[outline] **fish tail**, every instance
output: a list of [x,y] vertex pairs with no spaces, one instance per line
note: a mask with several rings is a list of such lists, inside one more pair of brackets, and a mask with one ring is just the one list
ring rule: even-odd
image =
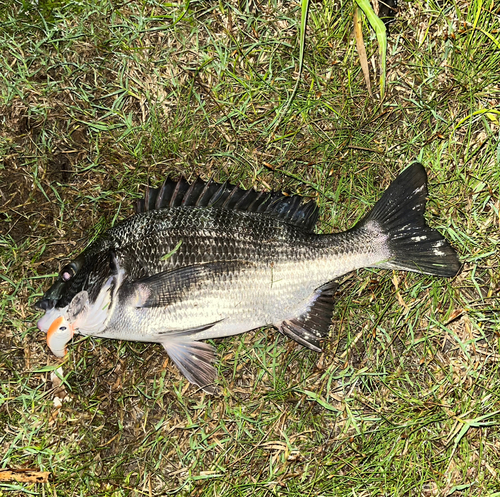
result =
[[376,223],[386,237],[387,248],[390,254],[389,258],[373,266],[378,268],[405,270],[444,277],[452,277],[456,275],[461,266],[455,251],[439,232],[427,225],[424,216],[427,193],[427,175],[423,166],[419,163],[414,163],[402,172],[388,188],[372,210],[359,224],[365,225],[371,221]]

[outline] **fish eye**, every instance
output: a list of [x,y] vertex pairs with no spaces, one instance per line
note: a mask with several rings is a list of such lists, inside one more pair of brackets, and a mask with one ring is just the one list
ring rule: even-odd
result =
[[61,331],[66,331],[67,327],[66,326],[62,326],[58,329]]
[[75,264],[72,262],[64,267],[61,271],[60,274],[62,280],[66,282],[70,280],[75,274],[77,272],[77,268]]

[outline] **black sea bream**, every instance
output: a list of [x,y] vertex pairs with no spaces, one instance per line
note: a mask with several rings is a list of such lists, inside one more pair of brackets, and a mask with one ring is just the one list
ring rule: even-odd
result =
[[215,347],[200,340],[230,336],[265,326],[272,326],[304,346],[320,353],[320,340],[328,336],[334,302],[335,280],[353,270],[368,267],[412,271],[444,277],[453,277],[461,267],[456,254],[439,232],[427,226],[423,216],[427,194],[426,173],[422,165],[415,163],[400,174],[372,210],[354,228],[338,234],[318,235],[313,232],[318,216],[317,204],[302,197],[242,190],[236,187],[198,180],[190,186],[184,179],[177,182],[167,181],[158,189],[148,188],[144,199],[138,202],[136,214],[107,231],[87,247],[82,254],[61,270],[59,278],[35,305],[46,314],[38,321],[38,328],[47,333],[48,344],[55,355],[64,356],[66,344],[75,333],[106,338],[160,343],[188,380],[209,392],[213,391],[215,377]]

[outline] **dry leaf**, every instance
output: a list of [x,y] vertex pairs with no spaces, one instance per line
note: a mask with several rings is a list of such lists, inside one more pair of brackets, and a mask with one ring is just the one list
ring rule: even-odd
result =
[[354,11],[354,34],[356,41],[357,50],[359,55],[360,62],[369,95],[373,98],[371,90],[371,86],[369,74],[369,70],[366,52],[363,37],[362,28],[361,9],[357,8]]
[[15,482],[44,483],[48,482],[50,473],[27,469],[4,469],[0,471],[0,481]]

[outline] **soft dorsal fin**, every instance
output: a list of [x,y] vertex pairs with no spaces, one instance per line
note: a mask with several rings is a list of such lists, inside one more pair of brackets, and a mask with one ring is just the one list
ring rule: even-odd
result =
[[222,184],[211,181],[205,182],[199,178],[191,185],[183,178],[175,182],[167,178],[160,188],[146,187],[144,198],[137,201],[136,208],[136,213],[140,213],[154,210],[181,206],[214,207],[223,209],[263,213],[277,218],[306,230],[312,231],[318,219],[318,208],[315,201],[299,196],[287,196],[281,193],[275,192],[266,193],[253,190],[244,190],[227,182]]

